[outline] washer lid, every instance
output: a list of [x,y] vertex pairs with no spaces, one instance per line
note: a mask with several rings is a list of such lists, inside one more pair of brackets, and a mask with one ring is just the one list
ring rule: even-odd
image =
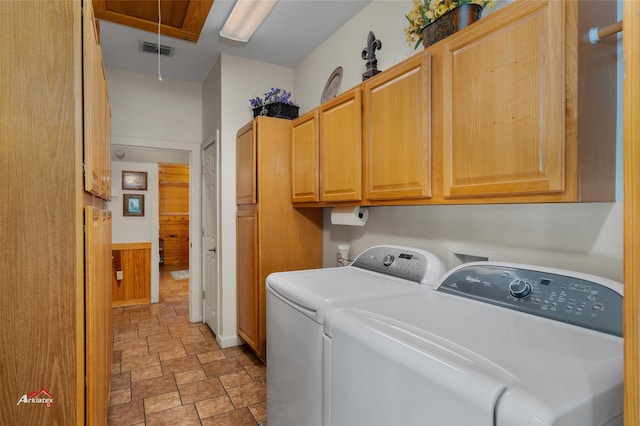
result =
[[267,278],[267,292],[277,297],[320,324],[324,323],[324,318],[327,311],[334,307],[344,306],[362,301],[403,293],[424,291],[428,288],[412,281],[397,278],[355,267],[350,266],[346,267],[272,273]]
[[495,407],[500,395],[517,379],[505,369],[445,337],[401,323],[390,318],[358,312],[335,327],[330,346],[330,361],[325,367],[330,376],[328,381],[331,385],[329,423],[345,425],[357,424],[364,425],[415,425],[419,424],[446,425],[493,425]]
[[[352,372],[343,381],[352,380],[354,376],[366,378],[373,371],[384,369],[386,375],[403,374],[402,387],[411,387],[412,392],[423,392],[424,403],[414,414],[436,412],[444,405],[432,404],[427,383],[434,383],[422,373],[436,361],[442,365],[443,383],[455,382],[456,388],[473,390],[478,382],[474,376],[460,375],[461,369],[448,360],[462,357],[485,360],[475,365],[492,365],[496,368],[485,368],[486,384],[498,374],[507,386],[497,403],[498,424],[526,425],[531,424],[604,424],[622,412],[623,390],[623,340],[612,335],[450,294],[433,291],[424,291],[416,294],[395,296],[380,300],[365,302],[354,307],[330,312],[324,324],[325,334],[331,337],[331,363],[345,354],[343,370]],[[383,381],[373,378],[365,387],[371,395],[380,394],[379,404],[391,404],[396,391],[387,390]],[[332,389],[345,385],[332,365]],[[376,366],[361,362],[370,353],[382,358]],[[398,396],[395,402],[405,410],[409,410]],[[471,401],[473,397],[465,393],[465,399]]]

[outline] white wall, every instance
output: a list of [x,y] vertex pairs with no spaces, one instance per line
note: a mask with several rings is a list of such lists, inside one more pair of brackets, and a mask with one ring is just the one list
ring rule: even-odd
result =
[[[368,31],[373,31],[377,39],[382,41],[382,49],[375,51],[378,63],[377,68],[382,71],[419,52],[406,42],[404,31],[406,20],[405,16],[412,8],[412,0],[372,0],[372,2],[299,63],[294,69],[294,97],[300,105],[302,113],[318,106],[327,80],[337,66],[343,66],[343,76],[338,94],[346,91],[361,83],[366,61],[361,59],[361,52],[367,45]],[[496,7],[483,11],[483,17],[494,12],[512,1],[506,0],[496,0]]]
[[[488,253],[497,260],[541,264],[591,273],[622,281],[622,203],[598,204],[554,204],[520,205],[380,207],[371,208],[368,223],[362,228],[330,225],[329,209],[324,209],[324,266],[334,266],[338,243],[350,243],[352,257],[371,245],[389,243],[421,247],[432,251],[450,265],[449,248],[466,248],[475,253]],[[382,42],[382,49],[376,52],[379,69],[383,70],[416,53],[407,44],[403,34],[405,15],[411,7],[412,0],[373,0],[370,4],[294,68],[294,93],[304,112],[317,106],[326,81],[335,67],[342,65],[344,72],[340,93],[360,83],[364,65],[360,53],[366,44],[366,36],[371,29]],[[497,2],[499,8],[509,2]],[[484,17],[494,10],[484,11]]]
[[236,174],[235,159],[236,131],[253,119],[252,112],[249,107],[249,99],[262,95],[272,87],[277,87],[291,91],[293,86],[293,73],[292,69],[223,54],[205,79],[202,87],[203,93],[204,130],[205,142],[214,139],[216,129],[220,129],[220,161],[219,182],[220,217],[219,254],[219,277],[221,290],[220,329],[216,337],[220,346],[225,347],[238,344],[236,298],[236,194],[235,190]]
[[[200,144],[202,140],[202,84],[166,79],[160,81],[153,76],[111,69],[106,69],[106,75],[112,118],[111,143],[118,145],[183,151],[189,154],[190,178],[190,270],[191,274],[190,289],[190,321],[202,321],[201,272],[201,248],[200,241],[201,219],[201,159]],[[146,212],[144,216],[155,217],[156,221],[152,227],[149,241],[152,243],[152,266],[159,265],[158,245],[159,225],[157,219],[157,200],[155,210]],[[152,267],[152,302],[157,302],[159,283],[159,272],[157,267]],[[113,234],[119,238],[132,230],[114,221]],[[121,191],[121,187],[114,182],[111,189]],[[116,200],[112,203],[114,212],[119,208]],[[154,180],[157,185],[157,164]],[[149,171],[154,167],[149,164]]]

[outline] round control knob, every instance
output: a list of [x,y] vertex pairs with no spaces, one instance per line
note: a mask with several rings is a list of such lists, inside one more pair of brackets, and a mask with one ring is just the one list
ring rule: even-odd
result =
[[509,291],[512,296],[518,298],[523,298],[527,296],[531,291],[531,285],[528,281],[521,279],[514,279],[509,285]]
[[385,255],[382,262],[384,266],[390,266],[394,261],[394,256],[390,254],[386,254],[388,255]]

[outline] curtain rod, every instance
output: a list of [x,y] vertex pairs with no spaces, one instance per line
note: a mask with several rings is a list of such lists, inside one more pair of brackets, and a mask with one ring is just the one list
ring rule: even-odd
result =
[[592,27],[589,32],[589,39],[592,44],[595,44],[604,38],[612,35],[622,31],[623,29],[623,21],[619,21],[617,22],[601,28],[599,27]]

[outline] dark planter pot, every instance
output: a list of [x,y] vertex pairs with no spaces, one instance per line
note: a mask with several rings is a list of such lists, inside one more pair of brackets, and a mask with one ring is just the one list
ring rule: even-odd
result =
[[469,3],[460,6],[446,13],[435,21],[425,26],[422,31],[423,46],[426,48],[444,39],[454,33],[466,27],[481,18],[483,7],[476,4]]
[[299,107],[281,102],[277,102],[264,105],[259,107],[253,108],[254,118],[261,115],[271,117],[289,119],[293,119],[298,117]]

